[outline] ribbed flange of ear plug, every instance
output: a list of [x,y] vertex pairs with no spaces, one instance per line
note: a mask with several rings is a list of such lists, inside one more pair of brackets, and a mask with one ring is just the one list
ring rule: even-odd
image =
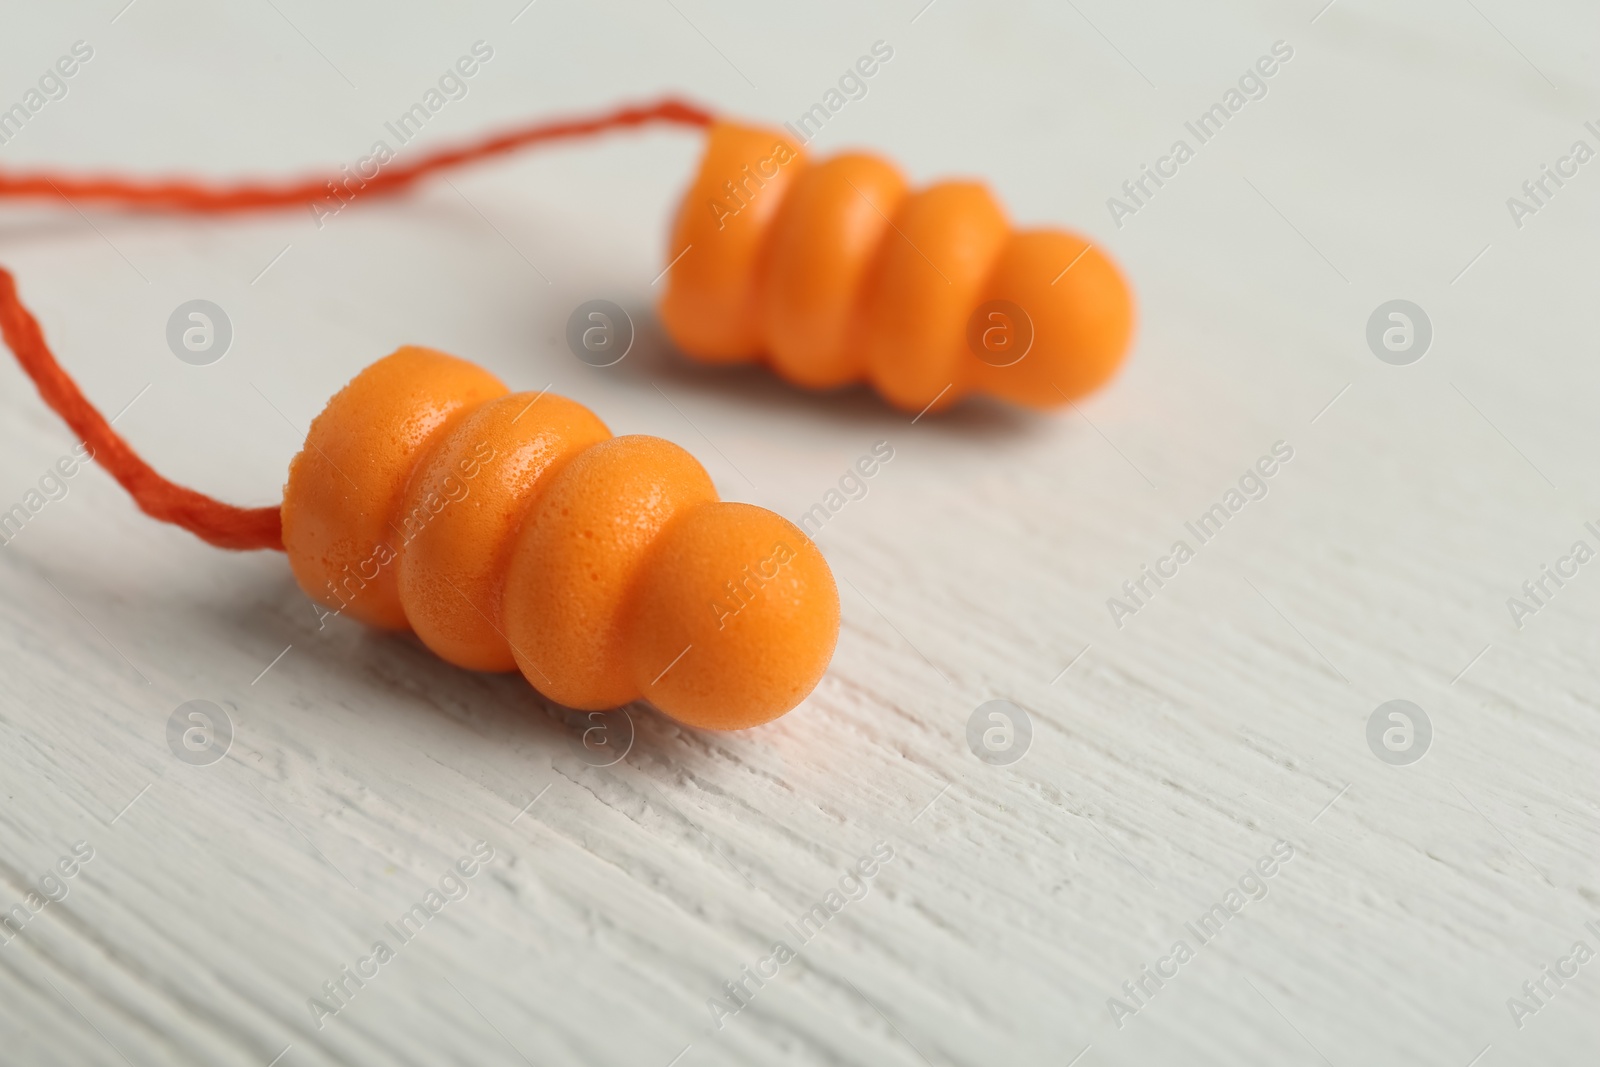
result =
[[338,393],[314,422],[290,469],[282,510],[284,544],[300,588],[331,610],[386,629],[413,629],[427,646],[452,664],[476,670],[520,670],[532,685],[560,704],[582,709],[610,708],[644,697],[678,720],[700,728],[733,729],[758,725],[793,709],[820,681],[838,637],[839,601],[831,571],[813,543],[794,524],[757,506],[720,502],[708,475],[691,455],[666,440],[644,436],[614,437],[592,411],[549,393],[511,393],[493,376],[470,363],[424,348],[406,347],[370,366]]
[[711,129],[700,170],[681,203],[668,250],[671,265],[660,311],[666,330],[682,351],[708,364],[762,361],[796,385],[820,390],[866,379],[892,404],[911,411],[945,408],[967,393],[982,392],[1037,409],[1062,405],[1096,388],[1113,374],[1127,350],[1134,318],[1131,293],[1118,270],[1100,250],[1081,237],[1055,230],[1014,231],[984,185],[949,181],[915,192],[892,165],[873,155],[846,154],[812,164],[800,147],[776,131],[718,122]]

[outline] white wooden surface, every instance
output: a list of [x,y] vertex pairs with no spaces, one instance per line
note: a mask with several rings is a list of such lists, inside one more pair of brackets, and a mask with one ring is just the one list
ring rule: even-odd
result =
[[[732,736],[698,735],[636,708],[637,741],[624,763],[598,770],[577,757],[571,727],[520,680],[450,670],[413,643],[317,619],[279,556],[223,554],[141,516],[102,471],[86,470],[0,553],[0,906],[11,907],[79,840],[95,855],[0,953],[0,1059],[13,1063],[158,1064],[892,1064],[1574,1064],[1594,1061],[1600,963],[1589,963],[1518,1029],[1505,1003],[1600,920],[1599,566],[1588,565],[1519,631],[1505,602],[1600,518],[1595,342],[1600,163],[1590,163],[1518,230],[1504,202],[1600,118],[1593,59],[1600,14],[1580,3],[1272,3],[815,3],[779,9],[709,0],[473,3],[447,13],[380,4],[10,3],[0,38],[0,104],[9,105],[77,39],[95,56],[0,154],[0,164],[286,175],[353,161],[477,39],[495,56],[425,132],[430,145],[535,116],[680,90],[733,114],[778,121],[800,114],[879,38],[896,54],[817,143],[885,150],[917,179],[984,174],[1023,223],[1070,223],[1105,241],[1138,285],[1142,328],[1127,372],[1077,412],[1034,418],[980,404],[913,424],[865,394],[797,396],[760,373],[703,373],[668,352],[649,311],[669,210],[698,153],[692,134],[661,132],[506,161],[314,225],[306,212],[198,222],[33,205],[0,213],[0,253],[74,375],[121,429],[164,472],[231,501],[274,502],[304,425],[344,380],[401,342],[430,343],[590,404],[618,431],[660,433],[696,451],[724,492],[798,517],[879,439],[896,458],[818,537],[842,582],[844,627],[833,668],[807,704],[771,727]],[[1280,439],[1295,457],[1138,615],[1115,628],[1105,603]],[[1295,53],[1254,100],[1118,230],[1104,204],[1280,39]],[[306,1005],[481,838],[496,857],[321,1030]],[[1253,902],[1120,1029],[1106,1006],[1281,838],[1296,851]],[[720,1031],[706,1006],[879,840],[895,858]],[[4,360],[0,506],[20,500],[73,441]],[[600,296],[633,309],[642,338],[616,369],[580,366],[558,339],[572,306]],[[180,364],[162,338],[171,309],[196,296],[217,301],[236,325],[234,349],[210,368]],[[980,764],[964,743],[968,714],[994,696],[1030,709],[1033,748],[1007,769]],[[167,717],[195,697],[227,706],[237,735],[222,763],[192,768],[167,749]],[[1425,307],[1436,338],[1419,364],[1380,364],[1363,340],[1367,315],[1393,297]],[[1422,762],[1394,768],[1367,750],[1367,716],[1392,697],[1424,706],[1436,735]]]

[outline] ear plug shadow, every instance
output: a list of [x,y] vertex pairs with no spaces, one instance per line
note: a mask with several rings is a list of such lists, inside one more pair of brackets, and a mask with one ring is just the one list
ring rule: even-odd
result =
[[[634,381],[646,387],[653,383],[693,391],[749,416],[815,421],[837,432],[880,433],[899,431],[914,423],[919,431],[962,438],[975,444],[1024,438],[1045,431],[1053,421],[1050,415],[980,396],[967,396],[955,408],[918,415],[897,409],[865,384],[855,383],[824,392],[796,390],[764,368],[752,365],[714,366],[693,361],[670,342],[651,309],[634,306],[626,308],[637,330],[629,355],[613,366],[588,368],[597,377],[613,376]],[[552,358],[573,358],[563,343]]]

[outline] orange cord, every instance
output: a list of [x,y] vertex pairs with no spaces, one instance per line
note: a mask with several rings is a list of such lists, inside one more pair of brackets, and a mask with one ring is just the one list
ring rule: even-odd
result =
[[53,356],[33,315],[20,303],[12,274],[0,266],[0,333],[48,406],[55,411],[90,448],[94,457],[131,495],[140,508],[154,518],[183,527],[214,546],[230,549],[283,549],[279,507],[241,508],[223,503],[167,480],[140,458],[85,396]]
[[[12,274],[0,266],[0,334],[45,401],[92,450],[94,456],[149,516],[184,528],[214,546],[232,550],[283,549],[280,507],[244,508],[229,505],[172,482],[157,473],[116,432],[60,366],[46,342],[36,319],[20,301]],[[320,178],[275,185],[244,183],[225,188],[186,181],[135,181],[109,177],[79,178],[57,173],[39,173],[0,176],[0,198],[56,197],[114,203],[129,207],[185,213],[222,213],[301,204],[323,197],[330,179]],[[610,129],[638,127],[659,122],[705,128],[714,120],[707,111],[681,101],[667,98],[647,107],[624,107],[598,116],[540,123],[457,148],[442,149],[406,165],[383,170],[365,182],[362,195],[396,193],[429,174],[542,142],[593,136]]]
[[[285,184],[245,183],[223,188],[185,181],[138,182],[117,178],[84,178],[49,172],[0,176],[0,198],[49,197],[109,202],[126,206],[193,213],[219,213],[305,204],[325,197],[329,182],[340,183],[344,176],[308,179]],[[391,166],[362,181],[361,196],[397,192],[429,174],[543,142],[592,136],[607,130],[663,123],[708,128],[714,119],[708,112],[691,104],[669,98],[648,106],[620,108],[594,117],[550,121],[507,132],[464,147],[441,149],[403,166]]]

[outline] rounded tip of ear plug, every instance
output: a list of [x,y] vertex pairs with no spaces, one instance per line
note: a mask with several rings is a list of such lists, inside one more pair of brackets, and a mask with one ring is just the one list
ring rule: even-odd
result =
[[685,512],[662,532],[635,595],[630,659],[635,680],[647,699],[675,719],[693,727],[722,730],[741,729],[766,723],[793,708],[815,688],[831,659],[839,631],[839,598],[833,576],[821,553],[799,528],[776,514],[746,503],[707,503]]
[[1112,377],[1125,359],[1134,327],[1135,308],[1131,291],[1116,264],[1096,245],[1077,235],[1055,229],[1015,232],[1004,245],[980,292],[980,310],[994,301],[1009,301],[1027,315],[1032,341],[1026,356],[1006,366],[972,358],[971,379],[979,390],[1020,405],[1043,409],[1058,407],[1090,393]]

